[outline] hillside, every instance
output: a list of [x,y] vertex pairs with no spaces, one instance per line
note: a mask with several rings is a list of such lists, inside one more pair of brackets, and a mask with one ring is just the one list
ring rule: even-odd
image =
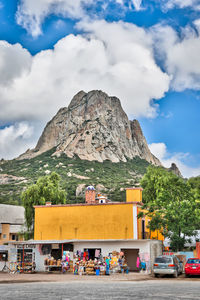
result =
[[36,182],[37,178],[45,175],[52,171],[55,171],[62,176],[62,187],[65,188],[68,194],[68,202],[84,202],[84,185],[93,185],[103,192],[105,192],[112,201],[120,201],[125,200],[125,193],[124,188],[139,184],[139,181],[146,170],[146,168],[149,164],[148,162],[137,157],[130,159],[125,162],[111,163],[113,162],[107,160],[101,163],[96,161],[90,161],[82,160],[78,157],[70,158],[63,154],[59,157],[51,155],[55,152],[55,148],[52,149],[39,155],[39,156],[30,159],[3,161],[0,162],[0,203],[15,204],[20,204],[20,195],[22,190],[32,183]]

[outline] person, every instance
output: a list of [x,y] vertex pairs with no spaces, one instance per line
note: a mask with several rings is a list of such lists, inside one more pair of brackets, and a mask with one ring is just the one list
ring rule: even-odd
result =
[[34,262],[33,260],[32,267],[32,271],[35,272],[36,266],[35,260]]
[[123,273],[124,269],[123,268],[122,259],[119,255],[118,262],[120,269],[121,273]]
[[138,256],[136,261],[136,265],[137,269],[139,269],[140,272],[141,266],[140,257]]
[[61,264],[62,270],[63,275],[66,271],[66,264],[64,260],[63,259]]
[[106,265],[106,275],[110,275],[110,258],[108,257],[107,256],[105,261]]
[[141,264],[141,271],[146,271],[146,262],[142,261]]

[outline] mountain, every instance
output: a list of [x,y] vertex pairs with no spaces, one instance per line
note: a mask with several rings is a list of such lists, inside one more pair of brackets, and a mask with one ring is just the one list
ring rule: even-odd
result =
[[34,150],[29,150],[18,158],[21,159],[29,159],[37,156],[55,147],[56,149],[52,156],[59,156],[64,153],[71,158],[77,155],[81,160],[96,161],[101,162],[108,160],[115,162],[124,162],[135,157],[139,157],[154,165],[161,166],[160,161],[150,152],[145,138],[142,132],[139,122],[136,120],[130,121],[123,110],[119,99],[115,97],[110,97],[102,91],[95,90],[87,93],[81,91],[73,97],[68,107],[61,108],[49,123],[48,122]]
[[[114,201],[125,201],[125,188],[134,186],[138,186],[141,179],[150,163],[160,167],[161,164],[158,159],[151,154],[139,123],[137,120],[130,121],[121,106],[120,100],[115,97],[110,97],[101,91],[92,91],[88,93],[80,91],[72,100],[68,107],[61,108],[52,120],[48,122],[35,148],[27,151],[16,159],[6,161],[1,159],[0,164],[0,203],[13,204],[22,204],[20,196],[21,192],[29,185],[36,182],[38,177],[50,174],[52,171],[56,171],[61,177],[61,187],[67,191],[67,203],[84,202],[84,190],[87,185],[94,185],[97,191],[107,194],[108,198]],[[174,165],[173,170],[178,172]]]

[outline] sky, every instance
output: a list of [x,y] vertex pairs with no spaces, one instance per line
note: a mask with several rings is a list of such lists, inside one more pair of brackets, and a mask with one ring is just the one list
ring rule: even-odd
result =
[[172,162],[176,163],[184,177],[200,176],[200,140],[199,136],[200,124],[200,35],[200,0],[60,0],[0,0],[0,158],[11,159],[16,157],[28,149],[34,147],[46,124],[57,112],[62,107],[66,107],[74,95],[81,90],[87,92],[98,88],[111,96],[116,96],[121,100],[122,106],[130,119],[138,119],[151,150],[161,161],[165,167],[169,167]]

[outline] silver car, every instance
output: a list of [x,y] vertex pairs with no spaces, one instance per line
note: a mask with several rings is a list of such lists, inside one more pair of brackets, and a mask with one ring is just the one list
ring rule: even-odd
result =
[[172,255],[170,256],[163,255],[155,258],[155,259],[153,267],[153,273],[155,277],[158,277],[159,275],[163,275],[167,274],[172,275],[175,277],[179,277],[177,276],[182,273],[182,267],[177,257]]

